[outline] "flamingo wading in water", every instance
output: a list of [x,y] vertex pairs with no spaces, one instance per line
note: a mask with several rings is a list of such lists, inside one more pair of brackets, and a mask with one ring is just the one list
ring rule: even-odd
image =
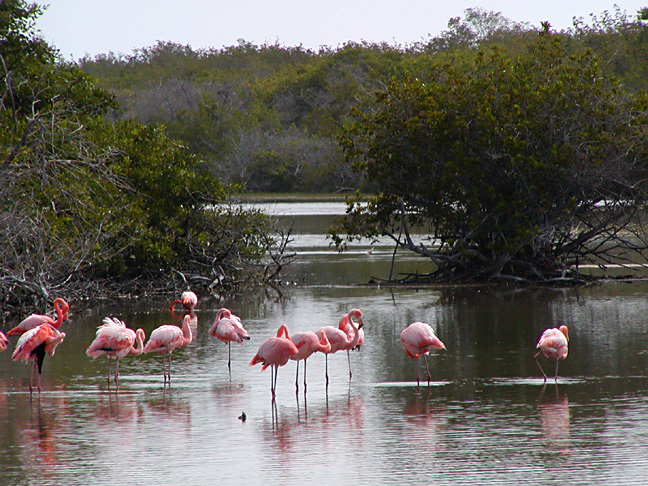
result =
[[[326,385],[328,386],[329,382],[328,371],[328,355],[343,350],[352,350],[358,343],[360,338],[359,329],[363,327],[362,314],[360,310],[355,309],[349,312],[349,314],[353,313],[358,320],[357,324],[353,319],[347,319],[351,328],[351,332],[347,333],[340,329],[332,326],[325,326],[316,332],[324,331],[331,346],[329,351],[325,353],[325,365]],[[352,376],[349,358],[349,380]]]
[[100,356],[108,356],[108,372],[107,379],[110,384],[111,365],[113,357],[115,360],[115,371],[114,380],[117,384],[119,373],[119,359],[129,355],[140,355],[143,350],[143,342],[145,338],[145,332],[141,329],[137,329],[137,331],[127,328],[124,322],[116,318],[105,317],[102,322],[103,324],[97,328],[96,336],[91,345],[87,348],[86,353],[89,357],[96,358]]
[[231,368],[231,343],[235,342],[242,345],[243,340],[249,340],[250,338],[247,331],[244,328],[239,317],[231,313],[230,309],[222,308],[218,311],[216,318],[208,332],[209,335],[215,337],[228,345],[228,368]]
[[547,358],[556,360],[555,373],[554,379],[557,384],[559,361],[566,359],[568,352],[568,343],[569,339],[567,326],[563,325],[558,328],[550,328],[545,330],[541,336],[537,344],[536,349],[541,349],[533,356],[543,375],[545,384],[547,380],[547,376],[544,371],[537,358],[541,352]]
[[339,322],[338,328],[345,332],[352,339],[353,328],[350,323],[353,319],[356,319],[357,332],[359,336],[357,344],[353,347],[346,350],[348,362],[350,378],[352,376],[351,372],[350,351],[355,350],[359,350],[364,343],[364,329],[358,324],[362,323],[362,312],[358,309],[353,309],[344,315]]
[[166,364],[168,355],[168,378],[169,384],[171,379],[171,355],[174,350],[180,347],[190,344],[192,340],[192,334],[190,326],[191,316],[188,314],[183,317],[182,329],[175,325],[163,325],[153,330],[143,350],[143,353],[155,352],[163,355],[163,369],[164,381],[166,384],[167,376]]
[[304,365],[304,389],[305,391],[307,386],[306,379],[306,364],[307,360],[313,353],[318,352],[326,353],[330,351],[331,345],[324,331],[320,330],[320,338],[313,332],[309,331],[296,333],[291,338],[291,340],[298,350],[297,354],[290,356],[290,359],[296,361],[296,374],[295,385],[297,392],[298,390],[299,361],[303,359]]
[[[276,337],[271,337],[262,343],[257,352],[248,365],[252,366],[258,363],[262,363],[262,371],[271,366],[271,392],[273,400],[276,396],[276,388],[278,368],[285,365],[292,356],[296,355],[299,351],[288,335],[288,331],[286,325],[282,324],[278,330]],[[283,333],[286,337],[281,337]],[[274,372],[274,380],[273,377],[273,370]]]
[[418,368],[418,359],[422,354],[424,357],[427,374],[428,385],[430,384],[431,378],[427,358],[427,356],[432,349],[446,349],[445,346],[435,334],[431,326],[426,323],[420,322],[414,322],[405,328],[401,333],[401,341],[407,356],[415,360],[415,366],[417,382],[417,386],[420,385],[420,380]]
[[191,291],[186,291],[181,294],[181,299],[177,299],[172,302],[169,308],[170,313],[173,317],[177,317],[176,316],[174,311],[176,304],[181,304],[185,313],[194,314],[194,309],[198,302],[198,299],[195,293]]
[[53,303],[57,317],[56,321],[48,315],[32,314],[26,318],[16,326],[7,332],[7,336],[16,335],[20,335],[43,324],[48,324],[57,329],[59,329],[62,323],[68,316],[69,306],[65,300],[61,298],[56,298]]
[[43,361],[46,353],[53,357],[57,347],[64,339],[66,334],[59,331],[51,325],[46,323],[27,331],[21,335],[12,354],[12,360],[32,361],[30,381],[30,393],[32,392],[33,384],[34,370],[38,369],[38,390],[41,391],[41,377]]

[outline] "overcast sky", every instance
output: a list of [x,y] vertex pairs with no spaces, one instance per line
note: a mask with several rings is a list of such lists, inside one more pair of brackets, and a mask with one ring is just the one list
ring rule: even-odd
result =
[[317,0],[50,0],[51,4],[36,24],[44,38],[58,49],[65,58],[75,60],[87,54],[91,56],[109,52],[131,54],[134,49],[152,46],[158,41],[170,41],[197,49],[211,47],[218,49],[236,44],[239,38],[255,44],[278,43],[285,46],[301,46],[315,50],[322,46],[335,48],[349,41],[383,42],[404,45],[437,35],[446,29],[449,18],[463,16],[465,9],[478,7],[488,11],[499,12],[511,20],[539,26],[541,21],[548,21],[557,30],[570,27],[575,16],[590,20],[590,13],[600,15],[604,10],[613,11],[615,4],[634,18],[637,10],[648,5],[648,1],[562,0],[527,1],[523,0]]

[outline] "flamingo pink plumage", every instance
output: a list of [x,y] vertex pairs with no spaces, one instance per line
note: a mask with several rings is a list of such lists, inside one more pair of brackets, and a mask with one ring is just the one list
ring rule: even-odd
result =
[[51,325],[46,323],[25,332],[20,337],[12,354],[12,360],[32,361],[30,381],[30,394],[33,387],[33,381],[34,369],[37,368],[38,372],[38,390],[41,391],[41,380],[42,366],[45,354],[54,355],[57,347],[64,339],[66,334],[59,331]]
[[[354,309],[354,315],[358,320],[357,324],[353,319],[348,319],[348,322],[352,329],[352,332],[348,334],[340,329],[339,327],[326,326],[318,330],[317,332],[324,331],[331,346],[330,350],[328,352],[324,353],[326,357],[326,362],[325,366],[326,370],[326,385],[328,386],[329,381],[328,372],[328,355],[343,350],[351,350],[356,346],[360,338],[359,329],[363,327],[362,315],[361,311]],[[352,375],[349,358],[349,377],[352,378]]]
[[320,329],[320,336],[319,340],[316,333],[309,331],[295,333],[291,338],[291,340],[298,350],[297,354],[290,356],[290,359],[296,361],[296,375],[295,386],[298,391],[298,383],[299,361],[304,360],[304,390],[307,386],[306,379],[306,361],[313,353],[318,352],[326,353],[330,351],[331,345],[324,331]]
[[0,332],[0,352],[5,351],[9,343],[9,341],[5,334],[1,331]]
[[[276,388],[278,368],[285,365],[292,356],[296,355],[299,351],[288,335],[288,331],[286,325],[282,324],[278,330],[276,337],[271,337],[262,343],[257,352],[248,365],[252,366],[258,363],[262,363],[262,371],[271,366],[271,391],[273,399],[276,397]],[[274,369],[274,381],[273,378],[273,367]],[[286,337],[281,337],[283,333]]]
[[175,325],[163,325],[153,330],[143,350],[143,353],[155,352],[163,355],[163,367],[164,381],[166,384],[167,378],[167,373],[165,367],[168,355],[168,378],[169,384],[171,377],[171,355],[174,350],[180,347],[190,344],[192,340],[192,334],[190,326],[191,316],[188,314],[183,317],[182,329]]
[[418,359],[422,354],[424,357],[426,366],[428,385],[431,379],[427,358],[428,353],[433,349],[446,349],[445,346],[435,334],[430,325],[420,322],[414,322],[405,328],[401,333],[401,340],[406,354],[411,358],[415,360],[415,365],[417,384],[418,386],[420,383],[418,368]]
[[557,377],[559,362],[567,357],[568,351],[568,343],[569,339],[567,326],[563,325],[558,328],[550,328],[545,330],[541,336],[539,341],[537,344],[536,349],[541,349],[533,357],[540,368],[544,378],[544,382],[546,383],[547,377],[537,358],[540,353],[544,354],[545,357],[556,360],[555,375],[555,380],[557,383]]
[[216,317],[211,327],[208,332],[209,335],[215,337],[228,345],[228,368],[231,368],[231,343],[235,342],[242,345],[243,340],[249,340],[250,338],[247,331],[245,330],[239,317],[231,313],[229,309],[225,308],[221,308],[218,312]]
[[116,360],[114,380],[117,384],[119,375],[119,359],[129,355],[140,355],[143,350],[143,342],[145,338],[145,332],[141,329],[137,329],[137,331],[127,328],[124,322],[116,318],[105,317],[102,322],[103,324],[97,328],[96,336],[91,345],[87,348],[86,353],[89,357],[96,358],[100,356],[107,356],[109,361],[108,366],[108,383],[110,383],[111,363],[113,358]]
[[339,322],[338,328],[345,332],[350,339],[353,337],[353,328],[350,323],[351,320],[356,319],[357,332],[359,336],[357,344],[352,349],[346,349],[350,376],[351,378],[350,350],[359,350],[364,343],[364,329],[359,325],[362,321],[362,312],[358,309],[353,309],[344,315]]
[[26,318],[14,328],[7,332],[7,336],[16,335],[20,335],[43,324],[49,324],[56,329],[59,329],[62,323],[68,316],[69,306],[65,300],[61,298],[56,298],[53,303],[57,316],[56,320],[47,315],[33,314]]
[[175,315],[174,309],[177,304],[181,304],[185,313],[193,314],[195,306],[197,305],[198,301],[197,295],[191,291],[186,291],[181,294],[181,299],[174,300],[171,304],[169,308],[170,313],[174,317],[180,317]]

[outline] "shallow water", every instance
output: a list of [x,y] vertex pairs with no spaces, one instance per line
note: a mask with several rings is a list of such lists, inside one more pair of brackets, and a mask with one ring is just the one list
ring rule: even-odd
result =
[[[322,247],[318,259],[301,252],[284,296],[251,294],[226,301],[200,296],[193,343],[173,354],[171,386],[163,386],[160,356],[127,357],[122,361],[120,387],[106,385],[107,360],[90,360],[84,353],[104,315],[120,316],[131,328],[141,327],[147,332],[170,321],[166,302],[129,301],[72,315],[62,328],[68,334],[54,357],[45,357],[42,393],[28,393],[29,367],[10,360],[10,350],[0,354],[0,474],[3,484],[20,485],[100,484],[152,485],[191,484],[386,484],[644,484],[648,468],[648,344],[646,330],[648,283],[611,283],[580,289],[511,289],[473,286],[391,290],[346,285],[361,275],[389,271],[390,254],[341,255]],[[350,354],[353,376],[350,381],[346,354],[329,356],[330,385],[326,389],[322,354],[308,359],[306,392],[302,383],[295,392],[295,363],[279,369],[276,402],[270,399],[270,373],[248,365],[258,346],[284,322],[292,333],[336,324],[342,314],[355,306],[363,310],[366,345]],[[414,362],[405,356],[398,338],[402,329],[415,320],[429,322],[449,349],[429,356],[431,382],[428,387],[423,360],[418,368],[424,381],[417,388]],[[558,383],[544,382],[532,356],[541,330],[562,324],[570,326],[570,355],[560,364]],[[227,306],[242,318],[252,338],[241,346],[233,346],[231,374],[227,367],[227,347],[206,333],[220,306]],[[546,373],[553,375],[553,364],[540,357]]]

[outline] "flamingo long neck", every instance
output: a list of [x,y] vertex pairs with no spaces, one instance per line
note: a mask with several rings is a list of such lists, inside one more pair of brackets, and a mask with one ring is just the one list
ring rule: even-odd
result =
[[290,339],[289,336],[287,328],[288,327],[284,324],[282,324],[278,330],[277,333],[276,337],[281,337],[283,333],[284,334],[286,339]]
[[136,346],[133,346],[130,351],[129,354],[134,355],[138,355],[142,354],[143,350],[144,342],[144,332],[141,328],[136,331]]
[[60,327],[64,319],[67,318],[67,314],[64,309],[65,309],[65,307],[63,303],[64,301],[62,299],[58,298],[56,299],[55,299],[53,303],[56,313],[57,317],[56,326],[57,328]]
[[321,335],[319,343],[320,347],[319,351],[325,353],[329,352],[331,348],[331,345],[325,332],[321,331],[320,335]]
[[183,337],[184,345],[191,343],[192,339],[192,333],[190,325],[191,316],[190,315],[186,315],[183,320],[182,328],[183,332]]
[[351,349],[355,347],[359,341],[360,337],[360,335],[358,331],[358,325],[352,320],[354,319],[349,318],[349,323],[351,326],[354,332],[354,336],[350,343],[348,345],[348,349]]

